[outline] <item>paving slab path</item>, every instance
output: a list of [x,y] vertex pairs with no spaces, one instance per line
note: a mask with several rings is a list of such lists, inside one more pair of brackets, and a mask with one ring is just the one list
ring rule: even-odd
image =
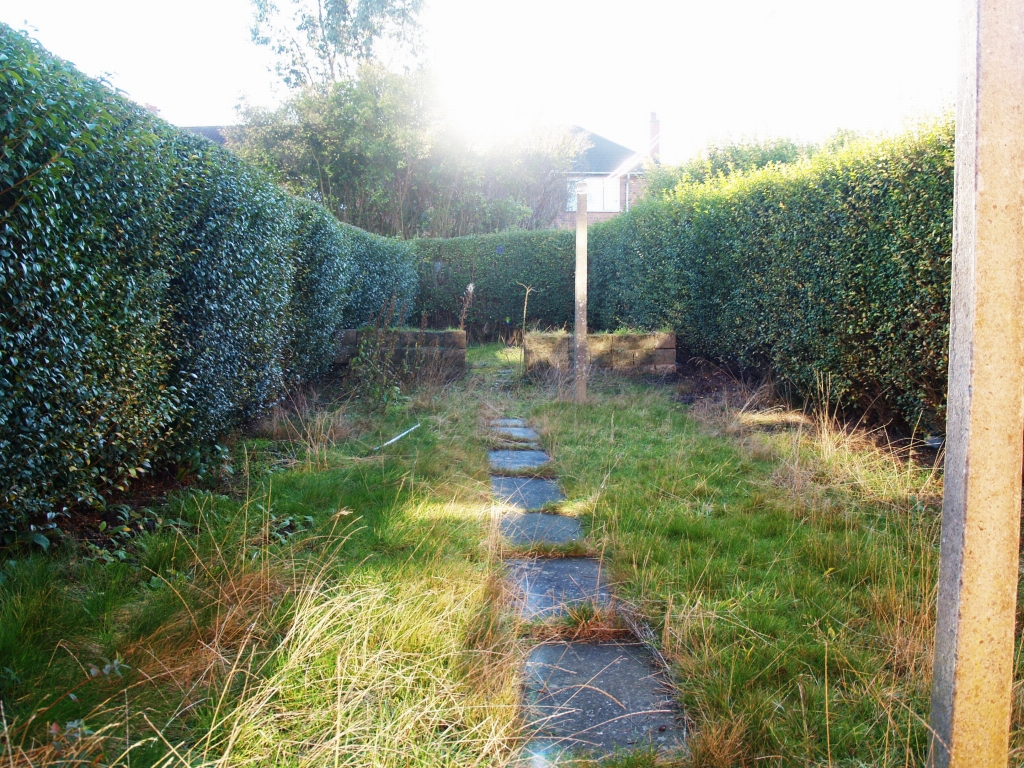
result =
[[511,449],[498,449],[489,452],[489,460],[492,471],[517,471],[541,468],[551,460],[547,453],[541,450],[524,449],[520,450]]
[[523,427],[526,427],[526,422],[524,419],[516,418],[501,418],[490,421],[491,428]]
[[684,735],[676,720],[678,712],[663,672],[657,668],[649,651],[640,644],[614,643],[558,642],[540,644],[529,654],[525,670],[525,702],[527,719],[536,725],[535,733],[525,750],[531,765],[549,765],[571,752],[600,755],[646,748],[664,750],[683,747]]
[[511,440],[531,442],[539,440],[540,436],[536,431],[528,427],[511,426],[507,427],[494,427],[493,430],[497,435]]
[[550,504],[555,504],[565,499],[556,481],[547,479],[516,477],[491,476],[491,485],[493,497],[500,503],[525,511],[538,511]]
[[595,608],[606,607],[610,602],[610,592],[602,572],[602,565],[599,559],[578,557],[564,558],[539,557],[532,559],[516,559],[505,561],[510,572],[509,580],[519,598],[519,609],[526,620],[566,616],[572,609],[587,603]]
[[[575,756],[602,757],[638,750],[675,751],[685,748],[685,734],[668,678],[648,648],[637,642],[542,642],[532,649],[524,668],[523,708],[531,735],[523,753],[524,762],[534,768],[559,765]],[[549,547],[570,544],[584,539],[578,519],[549,511],[565,498],[555,480],[504,475],[542,467],[552,460],[545,452],[525,443],[522,450],[506,449],[489,451],[492,493],[496,502],[509,510],[502,515],[501,533],[514,547]],[[506,560],[510,591],[517,596],[516,608],[527,621],[564,621],[574,608],[588,603],[596,609],[613,605],[613,592],[599,559],[587,557],[516,557]],[[504,418],[490,422],[496,438],[538,442],[541,436],[520,419]]]

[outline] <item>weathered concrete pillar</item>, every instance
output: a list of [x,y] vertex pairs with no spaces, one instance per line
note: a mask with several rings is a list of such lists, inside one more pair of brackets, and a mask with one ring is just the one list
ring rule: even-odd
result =
[[587,372],[587,282],[588,278],[587,231],[587,189],[585,181],[580,181],[577,186],[576,247],[575,290],[575,356],[574,360],[575,374],[575,398],[577,402],[584,402],[586,398]]
[[1018,570],[1022,449],[1024,426],[1024,366],[1022,322],[1024,259],[1024,6],[1021,0],[962,0],[964,38],[956,133],[953,269],[947,445],[932,702],[929,765],[935,768],[1003,768],[1007,765]]

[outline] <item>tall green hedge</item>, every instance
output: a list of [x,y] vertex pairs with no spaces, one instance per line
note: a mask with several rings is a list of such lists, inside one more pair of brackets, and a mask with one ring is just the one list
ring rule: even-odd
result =
[[345,327],[356,328],[368,323],[393,301],[391,323],[402,325],[415,302],[417,287],[416,255],[408,242],[371,234],[350,225],[341,224],[341,230],[354,265],[353,294],[345,309],[343,323]]
[[594,230],[594,315],[604,326],[673,327],[686,350],[745,368],[771,370],[801,392],[816,395],[824,388],[835,403],[876,409],[885,418],[896,416],[912,424],[923,416],[926,428],[938,427],[943,420],[946,389],[953,191],[953,124],[948,120],[887,140],[858,143],[806,163],[767,169],[706,184],[682,186],[667,199],[635,207],[629,214]]
[[425,239],[412,241],[418,261],[419,277],[418,302],[415,309],[416,316],[426,313],[431,324],[437,328],[458,325],[466,289],[471,283],[474,287],[474,294],[467,316],[468,329],[475,338],[492,338],[504,329],[522,325],[525,286],[534,286],[528,301],[528,322],[547,328],[560,327],[572,322],[574,301],[574,233],[562,231],[511,231],[498,234],[447,239]]
[[224,434],[249,422],[280,397],[285,384],[323,373],[334,333],[351,319],[365,316],[392,294],[411,304],[416,275],[409,247],[341,226],[313,204],[289,198],[258,173],[218,146],[166,124],[5,26],[0,25],[0,458],[0,529],[30,515],[104,502],[104,494],[161,461],[195,461]]
[[[610,222],[591,227],[588,324],[596,330],[674,328],[680,349],[743,369],[774,373],[802,393],[818,397],[824,389],[833,402],[874,409],[884,418],[895,417],[931,430],[942,425],[946,389],[953,185],[953,125],[949,119],[887,140],[859,142],[805,161],[697,184],[684,184],[665,197],[638,205]],[[469,316],[485,330],[506,317],[521,325],[523,283],[534,285],[529,321],[556,327],[573,321],[574,234],[562,232],[523,232],[443,241],[418,241],[421,308],[435,325],[451,323],[466,283],[474,281],[481,299]]]

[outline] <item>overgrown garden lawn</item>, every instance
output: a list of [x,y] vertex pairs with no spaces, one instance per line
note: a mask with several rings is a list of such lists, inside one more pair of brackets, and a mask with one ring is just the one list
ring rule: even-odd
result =
[[[162,526],[130,543],[124,564],[87,561],[71,549],[7,562],[0,587],[0,636],[6,728],[20,765],[48,765],[73,755],[105,765],[290,765],[459,766],[506,761],[518,728],[512,654],[491,610],[495,562],[488,554],[489,512],[485,451],[476,435],[478,398],[472,385],[444,393],[426,392],[384,416],[330,406],[307,406],[263,425],[264,437],[241,439],[234,449],[234,477],[215,492],[189,490],[160,510]],[[419,421],[423,427],[378,454],[370,449]]]
[[[487,417],[524,415],[540,430],[567,498],[562,510],[584,520],[587,550],[604,555],[623,599],[645,618],[670,665],[692,730],[689,766],[902,765],[924,764],[941,478],[927,466],[907,461],[823,417],[736,401],[679,402],[675,385],[595,375],[587,405],[570,403],[566,381],[498,383],[497,370],[519,371],[519,350],[498,344],[469,349],[470,376],[452,388],[424,388],[384,414],[312,400],[280,414],[234,446],[233,473],[216,489],[177,492],[155,531],[133,538],[124,563],[103,564],[67,547],[7,562],[0,587],[0,650],[5,727],[22,765],[49,765],[72,754],[110,765],[143,765],[307,765],[432,766],[509,765],[521,739],[518,669],[525,643],[500,605],[500,554],[486,483]],[[422,427],[378,454],[370,449],[418,422]],[[1017,756],[1022,752],[1019,713],[1012,733]]]
[[[587,405],[535,399],[529,414],[542,431],[568,495],[608,557],[620,593],[648,619],[673,670],[683,704],[695,730],[691,743],[693,766],[813,765],[846,766],[924,765],[926,753],[942,477],[928,466],[903,460],[878,442],[879,436],[841,428],[835,419],[746,403],[682,405],[671,386],[650,386],[611,377],[591,382]],[[1017,714],[1012,735],[1016,754],[1021,754],[1021,725]]]

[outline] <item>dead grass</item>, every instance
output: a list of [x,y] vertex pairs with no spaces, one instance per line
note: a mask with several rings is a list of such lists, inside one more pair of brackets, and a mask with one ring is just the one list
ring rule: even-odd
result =
[[744,716],[739,715],[731,718],[704,719],[699,728],[692,736],[688,743],[690,751],[687,768],[747,768],[756,764],[756,760],[752,759],[746,746],[748,739],[748,730]]

